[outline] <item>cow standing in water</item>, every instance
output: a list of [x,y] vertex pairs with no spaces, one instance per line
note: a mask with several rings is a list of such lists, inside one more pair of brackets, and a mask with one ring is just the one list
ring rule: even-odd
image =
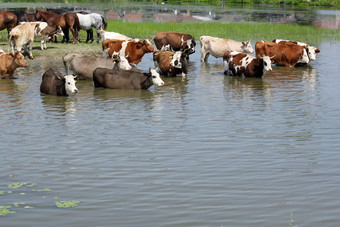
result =
[[154,62],[156,69],[160,74],[174,77],[178,75],[185,77],[188,72],[188,66],[186,56],[183,52],[179,51],[175,52],[169,51],[160,50],[162,51],[158,51],[154,52],[153,57]]
[[93,75],[94,87],[102,87],[114,89],[125,89],[136,90],[145,89],[145,90],[149,88],[153,85],[160,86],[164,85],[164,83],[160,76],[155,69],[150,69],[148,73],[144,73],[136,71],[126,70],[115,70],[103,68],[98,68],[94,70]]
[[71,75],[68,75],[64,76],[58,71],[54,71],[53,69],[49,69],[44,73],[42,77],[42,81],[40,87],[40,92],[43,93],[53,95],[64,96],[68,96],[78,92],[78,90],[75,85],[75,76]]
[[2,49],[0,47],[0,77],[3,78],[9,78],[9,79],[13,78],[14,74],[14,71],[19,67],[26,67],[29,65],[28,64],[23,55],[20,51],[19,51],[14,54],[8,54],[4,53]]
[[264,71],[272,71],[271,62],[271,61],[270,57],[266,56],[262,56],[262,58],[258,59],[252,56],[248,55],[244,53],[237,52],[233,52],[227,51],[229,52],[226,52],[223,58],[224,62],[224,73],[227,75],[239,76],[252,77],[256,77],[261,78],[263,75]]
[[251,41],[241,42],[229,39],[226,39],[209,36],[202,36],[200,37],[201,49],[201,62],[205,62],[207,61],[210,54],[216,58],[222,58],[227,51],[234,51],[246,53],[254,53],[254,51],[251,45]]

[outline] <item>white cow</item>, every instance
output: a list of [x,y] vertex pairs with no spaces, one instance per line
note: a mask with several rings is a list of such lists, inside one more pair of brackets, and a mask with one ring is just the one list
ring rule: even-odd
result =
[[229,39],[226,39],[209,36],[202,36],[200,37],[201,49],[201,61],[203,62],[208,60],[209,54],[213,55],[216,58],[224,57],[222,56],[228,51],[235,51],[247,53],[254,53],[250,40],[245,42],[240,42]]
[[98,30],[97,32],[99,33],[101,37],[101,41],[103,41],[107,39],[111,39],[124,40],[131,40],[133,39],[122,34],[114,32],[108,32],[104,30]]
[[38,24],[30,23],[24,23],[13,28],[9,34],[9,42],[13,55],[15,52],[15,48],[17,52],[18,51],[22,51],[23,47],[25,48],[25,51],[27,51],[27,46],[29,46],[29,58],[33,60],[32,49],[32,45],[34,41],[34,34],[35,28]]

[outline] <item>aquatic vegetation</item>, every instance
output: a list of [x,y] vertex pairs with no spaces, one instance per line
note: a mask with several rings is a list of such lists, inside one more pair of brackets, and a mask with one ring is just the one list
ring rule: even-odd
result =
[[9,206],[0,206],[0,216],[4,216],[8,214],[14,214],[17,212],[9,210],[9,209],[13,207]]
[[59,202],[55,202],[55,203],[58,208],[68,208],[78,206],[78,204],[81,202],[77,201],[61,201]]
[[18,203],[14,203],[12,204],[16,207],[19,207],[21,205],[25,205],[25,203],[24,202],[20,202]]
[[35,183],[29,183],[26,182],[22,183],[14,183],[8,184],[8,187],[11,188],[20,188],[24,186],[31,187],[33,187],[37,184]]
[[6,194],[5,193],[5,191],[0,191],[0,195]]
[[46,188],[42,189],[32,189],[32,191],[40,192],[47,191],[51,191],[51,189],[49,188]]

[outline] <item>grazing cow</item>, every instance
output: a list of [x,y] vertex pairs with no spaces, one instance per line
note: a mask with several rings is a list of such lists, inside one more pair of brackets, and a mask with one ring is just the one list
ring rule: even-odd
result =
[[254,53],[254,51],[251,45],[251,41],[241,42],[229,39],[225,39],[209,36],[202,36],[200,37],[201,49],[201,60],[202,62],[207,61],[210,54],[216,58],[218,58],[223,57],[226,52],[229,51],[234,51],[246,53]]
[[99,33],[101,37],[101,41],[103,41],[107,39],[111,39],[124,40],[131,40],[133,39],[122,34],[114,32],[108,32],[104,30],[97,30],[98,34]]
[[183,52],[179,51],[175,52],[162,50],[161,51],[157,51],[153,53],[153,58],[156,69],[159,73],[163,75],[167,75],[175,77],[175,76],[180,75],[184,77],[188,72],[188,68],[186,56]]
[[114,89],[127,89],[134,90],[147,89],[153,85],[160,86],[164,85],[164,83],[155,69],[150,69],[148,73],[144,73],[135,71],[121,70],[115,70],[104,68],[98,68],[94,70],[93,75],[94,87],[102,87]]
[[16,48],[16,51],[21,51],[24,46],[24,52],[27,51],[28,46],[29,48],[29,58],[33,60],[32,49],[32,45],[34,41],[35,28],[39,25],[38,24],[32,23],[23,23],[13,28],[9,34],[10,35],[9,40],[10,45],[13,55]]
[[154,41],[156,46],[158,50],[161,50],[163,46],[165,46],[169,44],[174,51],[181,51],[188,55],[192,54],[196,51],[195,50],[196,43],[193,36],[189,34],[184,33],[172,32],[161,32],[154,34]]
[[75,85],[75,76],[71,75],[68,75],[64,76],[58,71],[54,71],[53,69],[49,69],[44,73],[42,77],[42,81],[40,87],[40,92],[43,93],[52,95],[65,96],[71,95],[78,92],[78,90]]
[[19,51],[14,54],[7,54],[0,50],[0,77],[3,78],[9,78],[9,79],[13,78],[14,72],[18,67],[26,67],[29,65],[28,64],[21,52],[19,52]]
[[274,39],[272,42],[284,44],[291,43],[293,43],[306,48],[308,55],[310,61],[315,61],[316,57],[316,54],[320,52],[320,49],[319,51],[318,47],[311,46],[305,43],[300,42],[296,41],[292,41],[279,39]]
[[16,15],[12,13],[5,11],[1,11],[0,14],[0,31],[6,29],[7,29],[8,34],[17,24],[17,22],[18,20]]
[[63,60],[66,73],[68,75],[71,69],[76,76],[80,79],[88,80],[92,80],[92,75],[94,70],[99,67],[112,69],[116,66],[115,62],[118,60],[119,61],[118,66],[119,68],[128,70],[132,69],[125,57],[123,56],[116,57],[115,59],[109,59],[102,56],[88,55],[76,53],[70,53],[63,56]]
[[265,41],[258,41],[255,46],[256,54],[256,58],[261,59],[263,55],[271,57],[272,63],[273,63],[286,66],[287,67],[294,67],[299,61],[308,63],[309,59],[305,48],[295,44],[286,45],[282,44],[278,44],[273,42]]
[[137,41],[131,41],[125,40],[127,41],[119,40],[111,40],[111,42],[109,45],[109,49],[108,54],[111,59],[113,54],[113,53],[118,52],[120,53],[120,56],[125,56],[129,63],[137,64],[141,62],[144,55],[144,54],[149,53],[154,51],[154,47],[148,39],[145,39],[147,40],[135,42]]
[[224,62],[224,74],[229,75],[239,76],[252,77],[256,77],[261,78],[265,70],[266,71],[270,71],[272,70],[270,57],[266,56],[262,56],[262,58],[258,59],[252,56],[248,55],[244,53],[232,51],[229,51],[224,54],[223,58]]

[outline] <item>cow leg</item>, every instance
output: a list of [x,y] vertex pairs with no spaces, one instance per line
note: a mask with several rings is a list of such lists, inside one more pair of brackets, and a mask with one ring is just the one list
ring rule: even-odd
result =
[[207,57],[208,53],[206,53],[204,46],[202,46],[201,49],[201,62],[207,61],[208,57],[208,55]]
[[29,45],[29,57],[32,61],[33,57],[32,52],[33,41],[30,41],[29,44],[26,45]]
[[42,38],[41,41],[41,50],[44,50],[44,38]]
[[12,40],[10,40],[10,47],[13,55],[15,52],[14,53],[15,46],[15,42]]
[[100,37],[100,33],[97,32],[97,31],[96,29],[97,38],[97,43],[99,43]]

